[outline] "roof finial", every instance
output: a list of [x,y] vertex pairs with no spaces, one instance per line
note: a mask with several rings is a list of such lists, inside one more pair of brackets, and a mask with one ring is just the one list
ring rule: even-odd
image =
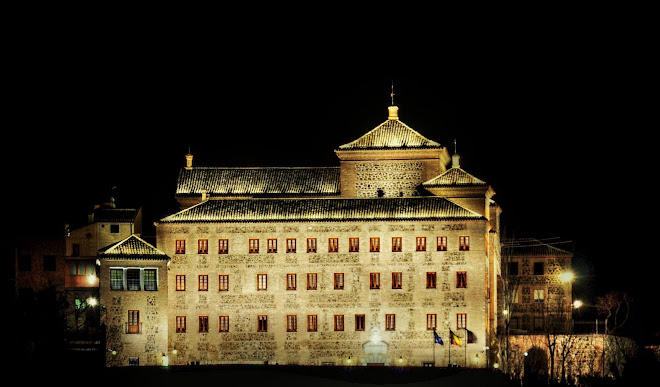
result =
[[398,107],[394,105],[394,97],[393,82],[392,80],[391,93],[391,106],[388,107],[388,120],[398,120]]
[[457,142],[455,138],[454,140],[454,144],[455,150],[454,148],[454,153],[452,156],[452,168],[460,168],[460,157],[457,153]]
[[391,90],[391,106],[394,106],[394,94],[395,96],[394,89],[393,81],[392,79]]
[[454,152],[456,155],[457,151],[457,141],[458,140],[454,139],[454,144],[455,148]]
[[185,169],[190,170],[192,169],[193,165],[193,156],[191,153],[190,148],[190,144],[188,147],[188,154],[185,156],[186,160],[186,165]]

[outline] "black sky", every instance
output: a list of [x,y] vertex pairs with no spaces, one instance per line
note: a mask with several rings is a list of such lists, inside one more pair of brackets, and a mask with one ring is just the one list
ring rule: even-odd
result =
[[372,129],[386,120],[392,82],[401,121],[452,150],[455,138],[464,170],[489,183],[495,190],[506,234],[522,237],[549,238],[575,251],[578,275],[599,289],[625,288],[642,294],[645,285],[640,280],[659,268],[649,240],[648,222],[655,219],[651,183],[655,169],[650,150],[650,135],[657,125],[650,117],[657,99],[651,83],[655,76],[642,32],[586,23],[531,29],[531,21],[525,30],[500,36],[487,29],[450,46],[439,36],[433,41],[414,48],[402,39],[388,46],[386,37],[378,37],[379,51],[367,53],[371,41],[358,39],[350,48],[330,37],[307,44],[271,38],[240,44],[226,37],[217,40],[169,39],[146,33],[137,38],[107,31],[92,38],[72,33],[35,36],[12,57],[10,116],[6,126],[6,176],[5,192],[13,199],[8,209],[15,233],[60,232],[64,223],[85,219],[88,208],[112,195],[119,206],[142,206],[146,222],[145,235],[154,235],[151,223],[177,209],[174,194],[178,172],[190,146],[196,166],[338,166],[333,150]]

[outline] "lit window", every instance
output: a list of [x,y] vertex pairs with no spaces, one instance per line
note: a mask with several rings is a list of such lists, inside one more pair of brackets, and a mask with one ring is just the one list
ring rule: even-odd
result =
[[198,254],[208,254],[208,239],[199,239],[198,242]]
[[135,334],[140,333],[140,329],[139,312],[138,310],[128,310],[128,314],[127,331],[126,333]]
[[110,282],[111,290],[123,290],[124,282],[123,276],[124,270],[122,269],[110,269],[110,276],[111,280]]
[[260,332],[268,332],[267,315],[258,315],[258,324],[257,331]]
[[349,252],[359,252],[359,238],[349,238]]
[[429,314],[425,315],[428,317],[426,319],[427,323],[427,330],[435,330],[437,327],[437,314]]
[[371,238],[370,239],[370,252],[379,252],[380,250],[380,238],[378,237],[373,237]]
[[143,274],[144,290],[147,291],[156,291],[157,289],[157,269],[145,269],[143,270]]
[[416,237],[416,251],[426,251],[426,237]]
[[317,273],[307,273],[307,289],[310,290],[316,290],[317,288]]
[[198,290],[201,291],[208,291],[208,275],[199,275],[198,278]]
[[229,332],[229,316],[219,316],[219,332]]
[[402,287],[402,272],[393,272],[392,275],[392,289],[401,289]]
[[469,251],[470,245],[470,237],[468,236],[459,236],[459,250],[462,251]]
[[199,332],[202,333],[208,333],[209,329],[209,321],[208,316],[199,316]]
[[297,278],[296,274],[287,274],[286,276],[287,282],[286,289],[289,290],[296,290],[297,281],[296,276]]
[[386,314],[385,317],[386,322],[385,327],[386,330],[389,331],[394,331],[396,327],[396,321],[395,314]]
[[365,329],[365,315],[363,314],[359,314],[355,315],[355,330],[358,331],[364,331]]
[[307,238],[307,252],[310,253],[316,253],[317,251],[317,242],[316,238]]
[[338,252],[338,238],[329,238],[328,241],[328,252]]
[[219,239],[218,242],[218,253],[221,254],[228,254],[228,239]]
[[297,330],[297,315],[288,315],[286,316],[287,320],[287,332],[296,332]]
[[259,253],[259,239],[249,239],[249,253]]
[[370,273],[370,289],[380,289],[380,273]]
[[257,277],[257,290],[267,290],[267,274],[258,274]]
[[467,314],[465,313],[458,313],[457,316],[457,329],[466,329],[467,325]]
[[222,275],[219,275],[219,291],[228,291],[229,289],[229,275],[224,274],[220,274]]
[[185,240],[181,240],[179,239],[175,241],[175,254],[185,254],[186,251],[185,246]]
[[316,332],[317,330],[317,315],[308,315],[307,318],[307,330],[310,332]]
[[267,252],[270,253],[277,253],[277,239],[267,239]]
[[543,303],[544,301],[544,289],[534,289],[534,302],[537,303]]
[[344,288],[344,273],[334,273],[334,289],[339,290],[345,289]]
[[185,291],[186,289],[186,280],[185,275],[176,275],[176,291]]
[[426,275],[426,288],[436,288],[437,284],[437,281],[436,272],[427,272]]
[[392,252],[401,252],[402,250],[402,237],[393,237],[392,240]]
[[185,333],[186,331],[186,316],[176,316],[176,333]]
[[294,238],[289,238],[287,239],[286,240],[286,252],[289,253],[296,253],[296,239]]
[[334,315],[334,330],[337,331],[344,331],[344,315]]
[[447,251],[447,236],[438,236],[437,239],[437,251]]
[[456,283],[456,287],[459,288],[467,288],[467,275],[466,271],[459,271],[457,272]]

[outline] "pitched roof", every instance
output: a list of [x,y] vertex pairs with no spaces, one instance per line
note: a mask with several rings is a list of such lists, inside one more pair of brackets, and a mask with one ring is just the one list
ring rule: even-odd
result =
[[168,259],[167,255],[139,237],[133,234],[123,240],[99,250],[99,257],[107,259]]
[[473,185],[483,186],[487,185],[487,183],[466,172],[459,167],[452,167],[443,173],[432,179],[422,183],[422,186],[427,187],[435,187],[458,186],[475,186]]
[[161,219],[159,223],[196,222],[245,222],[336,221],[417,220],[446,219],[482,219],[481,215],[440,197],[411,197],[407,198],[315,198],[293,199],[280,198],[276,199],[228,199],[208,200],[174,214]]
[[237,168],[222,168],[212,167],[200,168],[196,167],[191,169],[182,168],[178,178],[176,196],[199,195],[205,190],[208,194],[218,196],[247,196],[275,194],[280,195],[339,195],[339,167],[281,167]]
[[553,243],[547,243],[537,239],[521,239],[519,240],[507,240],[503,241],[503,248],[502,254],[512,255],[513,256],[537,256],[535,257],[561,256],[570,257],[574,255],[571,252],[554,246]]
[[397,115],[390,110],[390,118],[359,138],[349,143],[339,146],[339,150],[359,150],[382,149],[407,148],[443,148],[440,144],[425,137],[399,120]]

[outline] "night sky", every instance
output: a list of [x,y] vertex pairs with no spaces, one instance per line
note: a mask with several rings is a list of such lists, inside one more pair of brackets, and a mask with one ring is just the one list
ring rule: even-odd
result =
[[659,267],[649,224],[655,220],[651,185],[655,179],[649,135],[656,125],[651,126],[650,71],[647,49],[630,35],[582,33],[576,36],[547,34],[506,39],[483,38],[455,53],[444,47],[433,60],[411,50],[385,50],[355,65],[353,54],[334,44],[330,53],[316,46],[306,51],[300,46],[276,49],[264,41],[242,57],[236,47],[206,47],[175,41],[170,45],[141,41],[121,45],[105,35],[96,45],[82,45],[80,41],[56,42],[45,37],[15,59],[17,85],[8,106],[13,118],[4,126],[17,137],[5,138],[5,193],[13,200],[8,207],[13,234],[60,233],[64,224],[84,221],[89,208],[112,195],[120,207],[143,206],[146,237],[154,236],[153,222],[177,209],[174,194],[177,176],[190,146],[195,166],[339,166],[334,150],[386,121],[392,82],[400,120],[431,140],[438,141],[453,153],[455,139],[464,170],[490,184],[496,192],[494,199],[502,206],[503,230],[510,236],[543,238],[575,252],[576,290],[596,294],[612,289],[625,289],[640,294]]

